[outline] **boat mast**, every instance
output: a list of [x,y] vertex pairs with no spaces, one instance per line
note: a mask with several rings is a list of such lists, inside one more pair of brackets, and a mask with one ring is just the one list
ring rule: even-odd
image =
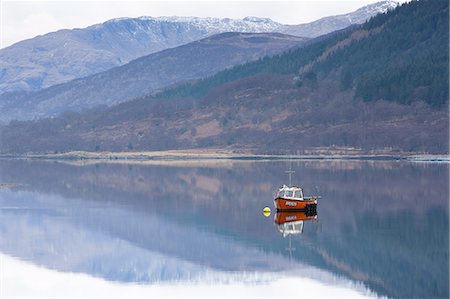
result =
[[291,181],[292,177],[292,174],[296,172],[293,169],[292,171],[291,165],[291,161],[289,164],[289,170],[285,171],[285,173],[288,173],[289,177],[289,187],[293,186],[292,185]]

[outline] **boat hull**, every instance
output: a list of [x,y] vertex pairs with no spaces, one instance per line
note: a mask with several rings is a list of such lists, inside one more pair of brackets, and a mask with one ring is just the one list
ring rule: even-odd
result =
[[276,198],[275,197],[274,203],[277,210],[278,211],[308,211],[313,210],[315,211],[317,203],[317,201],[315,200],[299,200],[287,199],[280,197]]

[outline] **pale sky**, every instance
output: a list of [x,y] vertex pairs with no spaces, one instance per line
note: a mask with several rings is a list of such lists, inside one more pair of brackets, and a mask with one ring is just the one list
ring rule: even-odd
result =
[[16,42],[61,29],[83,28],[95,24],[117,17],[162,16],[184,16],[242,18],[248,16],[266,17],[278,22],[286,24],[298,24],[310,22],[326,16],[348,13],[368,4],[380,1],[381,0],[360,0],[356,1],[338,0],[262,1],[219,1],[215,0],[203,1],[155,1],[151,0],[131,1],[37,1],[11,1],[0,0],[0,49]]

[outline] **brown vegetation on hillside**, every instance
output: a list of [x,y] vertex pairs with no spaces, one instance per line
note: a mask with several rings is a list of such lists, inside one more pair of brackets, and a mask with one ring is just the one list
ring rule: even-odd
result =
[[381,149],[436,153],[446,153],[448,149],[448,110],[437,109],[420,102],[408,105],[382,101],[372,102],[357,101],[353,99],[353,90],[341,91],[338,82],[328,79],[321,80],[314,86],[294,87],[291,76],[262,75],[236,81],[220,86],[201,99],[142,99],[129,102],[104,110],[81,114],[71,113],[58,118],[29,122],[14,122],[2,130],[1,152],[47,152],[76,150],[97,151],[103,150],[124,151],[204,148],[250,149],[260,153],[299,153],[314,147],[335,145],[360,148],[364,150]]

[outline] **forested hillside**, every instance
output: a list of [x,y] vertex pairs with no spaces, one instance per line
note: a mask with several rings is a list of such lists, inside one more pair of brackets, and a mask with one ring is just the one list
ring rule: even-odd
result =
[[390,12],[378,15],[366,23],[313,43],[306,47],[270,58],[265,58],[227,70],[193,84],[186,84],[157,95],[157,97],[191,96],[196,97],[204,95],[212,87],[241,78],[261,73],[282,74],[296,74],[295,83],[299,86],[305,81],[329,77],[340,81],[343,90],[355,89],[354,97],[366,101],[383,100],[409,104],[420,99],[434,106],[445,104],[448,100],[448,51],[449,39],[448,30],[449,8],[448,1],[415,1],[398,7]]

